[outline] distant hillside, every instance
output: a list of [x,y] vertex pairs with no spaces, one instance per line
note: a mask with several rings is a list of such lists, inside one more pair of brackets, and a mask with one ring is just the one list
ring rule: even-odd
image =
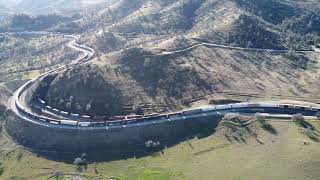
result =
[[18,15],[13,15],[5,18],[0,25],[0,32],[3,31],[7,32],[8,31],[38,31],[47,30],[52,27],[59,24],[64,22],[73,20],[76,17],[66,17],[58,15],[53,14],[49,15],[43,15],[37,16],[35,17],[24,14],[16,14]]
[[61,14],[59,13],[65,13],[68,11],[78,10],[84,8],[89,7],[93,5],[106,2],[105,0],[43,0],[39,1],[33,0],[0,0],[0,6],[2,6],[13,9],[17,12],[20,13],[24,13],[36,15],[45,14],[43,15],[55,13]]
[[[82,41],[97,50],[95,65],[84,66],[62,73],[53,83],[46,98],[52,106],[68,111],[74,111],[78,113],[116,115],[132,113],[139,104],[148,112],[158,112],[176,110],[189,106],[196,100],[202,99],[207,101],[206,95],[216,92],[224,91],[254,93],[264,95],[271,94],[299,96],[314,94],[318,86],[312,74],[317,73],[319,57],[312,54],[278,53],[267,53],[200,47],[183,52],[170,55],[157,56],[156,54],[166,51],[183,49],[200,42],[208,42],[235,46],[255,48],[305,50],[311,49],[311,45],[320,43],[319,31],[320,15],[319,11],[308,9],[312,2],[308,2],[308,6],[295,2],[275,0],[262,0],[258,2],[253,0],[145,0],[121,0],[94,13],[89,13],[75,22],[60,24],[55,27],[57,31],[78,32],[84,34]],[[317,6],[317,2],[313,2],[313,6]]]
[[50,105],[68,111],[77,112],[81,114],[117,115],[133,113],[135,105],[140,104],[146,112],[158,112],[178,110],[190,106],[196,100],[207,98],[203,97],[212,93],[224,91],[229,92],[242,92],[265,95],[270,94],[282,94],[296,96],[316,93],[317,88],[308,89],[309,83],[314,81],[313,71],[319,67],[316,62],[320,60],[318,56],[252,52],[233,50],[215,49],[200,47],[188,52],[164,56],[152,56],[150,52],[140,49],[132,49],[119,54],[114,54],[96,61],[96,65],[81,66],[63,73],[52,83],[46,98]]
[[[197,1],[189,0],[181,0],[177,1],[169,0],[134,0],[134,2],[127,0],[121,0],[108,7],[94,13],[89,14],[77,22],[67,23],[58,27],[57,30],[72,32],[96,32],[94,33],[88,33],[93,37],[88,38],[92,43],[93,47],[101,42],[100,31],[107,32],[116,33],[124,38],[135,36],[152,35],[156,36],[161,35],[165,35],[173,37],[178,35],[210,42],[224,44],[231,44],[237,46],[254,47],[258,48],[295,49],[310,49],[310,44],[319,41],[319,37],[320,11],[312,11],[306,10],[304,6],[292,3],[275,0],[262,0],[258,2],[253,0],[201,0]],[[308,2],[309,7],[312,2]],[[317,6],[316,1],[313,5]]]

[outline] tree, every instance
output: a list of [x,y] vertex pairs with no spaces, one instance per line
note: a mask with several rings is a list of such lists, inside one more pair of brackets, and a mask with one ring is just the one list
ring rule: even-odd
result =
[[133,112],[138,115],[144,115],[144,112],[141,106],[140,107],[140,103],[139,103],[136,101],[135,101],[132,108]]
[[301,114],[295,114],[293,115],[292,116],[292,121],[300,123],[304,121],[305,121],[305,119],[303,115]]
[[293,115],[292,116],[292,121],[296,123],[298,125],[304,128],[306,128],[310,127],[310,125],[307,121],[306,123],[304,116],[301,114],[295,114]]

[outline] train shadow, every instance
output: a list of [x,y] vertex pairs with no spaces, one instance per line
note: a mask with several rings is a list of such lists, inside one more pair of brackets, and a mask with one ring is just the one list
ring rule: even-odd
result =
[[91,163],[106,162],[121,160],[132,159],[137,159],[142,158],[148,156],[159,156],[163,153],[165,149],[170,148],[188,140],[194,138],[202,139],[207,137],[215,133],[220,120],[210,126],[204,127],[195,131],[189,131],[192,132],[183,136],[184,137],[173,138],[167,141],[162,141],[160,146],[149,148],[144,145],[146,144],[139,144],[135,147],[131,146],[130,148],[126,147],[121,148],[117,149],[98,149],[87,151],[71,152],[51,151],[32,149],[27,149],[39,157],[58,162],[63,162],[69,164],[74,164],[75,158],[80,158],[84,153],[86,156],[86,162],[90,164]]

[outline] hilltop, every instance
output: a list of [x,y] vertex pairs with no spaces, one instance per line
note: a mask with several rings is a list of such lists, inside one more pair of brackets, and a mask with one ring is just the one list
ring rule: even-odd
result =
[[[311,1],[307,3],[292,1],[262,0],[258,2],[251,0],[202,0],[198,1],[186,0],[175,1],[171,0],[122,0],[120,1],[100,4],[79,15],[69,16],[54,14],[35,16],[20,14],[6,19],[0,26],[3,31],[39,30],[78,33],[82,35],[81,41],[96,50],[95,60],[91,63],[60,73],[52,83],[45,99],[51,106],[67,111],[77,112],[82,114],[117,115],[132,113],[139,105],[147,112],[162,112],[178,110],[192,106],[200,100],[200,104],[207,103],[212,98],[212,94],[224,92],[230,92],[259,95],[259,97],[284,95],[302,97],[316,95],[317,84],[315,77],[317,73],[319,57],[312,53],[293,53],[292,50],[310,50],[312,45],[320,43],[320,11],[316,8],[308,8],[317,3]],[[173,54],[161,55],[162,52],[180,50],[202,42],[215,43],[230,46],[249,48],[276,49],[289,49],[288,53],[257,52],[200,46]]]
[[[208,103],[211,95],[221,92],[229,92],[253,94],[259,94],[260,99],[267,96],[279,96],[283,95],[301,97],[316,95],[316,89],[319,85],[313,77],[317,73],[319,57],[312,53],[283,53],[257,52],[238,50],[232,50],[200,46],[183,52],[166,55],[160,55],[162,51],[180,50],[200,42],[208,42],[242,47],[276,49],[308,50],[312,45],[320,42],[318,34],[320,27],[320,17],[318,13],[305,10],[304,6],[295,2],[270,1],[262,0],[257,3],[251,0],[203,0],[199,1],[183,0],[178,1],[164,0],[137,0],[133,3],[126,0],[122,0],[102,9],[96,13],[88,15],[78,21],[76,26],[70,26],[80,32],[85,28],[83,41],[97,50],[96,59],[92,64],[82,66],[64,72],[53,81],[46,98],[50,105],[68,111],[73,111],[84,114],[117,115],[132,113],[139,104],[147,112],[156,112],[173,111],[192,106],[197,101]],[[67,26],[56,26],[59,29]]]

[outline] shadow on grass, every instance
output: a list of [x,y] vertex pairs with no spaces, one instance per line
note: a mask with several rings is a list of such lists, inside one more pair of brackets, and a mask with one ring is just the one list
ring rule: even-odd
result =
[[309,131],[305,132],[306,136],[308,136],[312,141],[316,142],[320,142],[319,135],[316,133],[312,131],[308,130]]
[[306,129],[309,129],[313,131],[315,130],[315,127],[310,123],[304,120],[300,120],[298,121],[294,121],[297,125]]
[[28,149],[37,155],[46,159],[72,164],[75,159],[82,153],[86,153],[88,163],[105,162],[130,159],[141,158],[147,156],[154,157],[158,157],[162,154],[164,149],[174,146],[182,142],[186,142],[192,150],[194,148],[192,144],[187,140],[196,137],[199,139],[205,138],[215,133],[215,129],[219,123],[220,119],[216,119],[215,121],[209,121],[197,127],[190,128],[186,131],[185,131],[177,137],[172,136],[172,137],[160,140],[161,141],[161,145],[151,148],[147,148],[144,141],[138,141],[135,143],[114,148],[112,147],[104,148],[106,147],[98,147],[94,149],[87,150],[76,152],[51,151],[32,149]]
[[277,135],[278,132],[277,131],[270,123],[265,120],[260,120],[258,121],[261,127],[266,131],[272,134]]

